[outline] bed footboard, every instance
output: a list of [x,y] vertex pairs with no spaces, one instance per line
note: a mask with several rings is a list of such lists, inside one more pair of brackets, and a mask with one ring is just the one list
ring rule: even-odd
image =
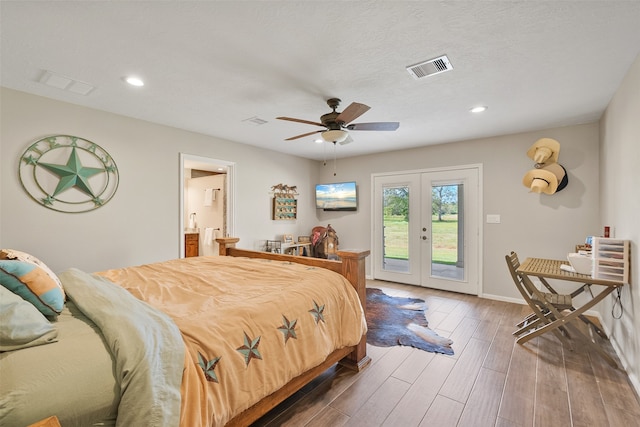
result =
[[[358,294],[362,307],[366,310],[366,295],[365,258],[370,254],[370,250],[342,250],[338,251],[339,260],[328,260],[324,259],[239,249],[235,247],[240,238],[228,237],[215,239],[219,244],[219,255],[224,256],[230,256],[269,259],[292,262],[329,269],[343,275],[352,285]],[[350,369],[357,371],[364,369],[371,361],[366,352],[366,334],[359,343],[353,347],[340,349],[331,354],[324,363],[296,378],[276,392],[256,404],[233,419],[229,425],[247,425],[256,420],[337,362]]]

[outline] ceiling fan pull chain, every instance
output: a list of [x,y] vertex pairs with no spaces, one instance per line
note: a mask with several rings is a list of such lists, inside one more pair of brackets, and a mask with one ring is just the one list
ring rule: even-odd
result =
[[323,142],[323,166],[326,166],[327,162],[326,164],[326,143]]
[[336,153],[336,144],[334,141],[334,171],[333,175],[336,176],[336,166],[337,162]]

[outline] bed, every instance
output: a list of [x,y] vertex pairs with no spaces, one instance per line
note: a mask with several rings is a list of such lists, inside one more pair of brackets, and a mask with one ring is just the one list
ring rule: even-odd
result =
[[364,261],[370,251],[339,251],[339,261],[235,249],[237,238],[218,239],[221,256],[188,258],[89,274],[73,268],[58,275],[67,300],[53,325],[56,335],[42,335],[46,343],[0,352],[0,425],[26,425],[56,414],[62,426],[119,425],[188,426],[249,425],[335,363],[340,363],[355,370],[362,370],[370,361],[366,354],[365,286]]

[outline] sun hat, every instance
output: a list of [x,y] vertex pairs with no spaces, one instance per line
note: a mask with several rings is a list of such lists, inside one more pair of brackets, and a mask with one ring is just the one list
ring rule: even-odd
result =
[[549,163],[540,168],[534,169],[527,172],[523,178],[523,185],[529,188],[531,192],[539,193],[552,194],[565,188],[568,183],[568,179],[565,168],[561,165],[557,163]]
[[559,142],[550,138],[541,138],[532,145],[527,152],[527,156],[534,160],[537,163],[549,163],[558,161],[560,146]]

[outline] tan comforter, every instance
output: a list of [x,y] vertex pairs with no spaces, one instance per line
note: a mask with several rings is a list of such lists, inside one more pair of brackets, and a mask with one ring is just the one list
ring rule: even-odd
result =
[[170,316],[181,331],[187,349],[182,385],[181,426],[223,425],[233,417],[278,389],[288,381],[320,363],[335,349],[357,344],[366,332],[366,323],[361,305],[353,288],[342,276],[328,270],[295,264],[257,259],[222,257],[197,257],[97,273],[126,288],[134,295]]

